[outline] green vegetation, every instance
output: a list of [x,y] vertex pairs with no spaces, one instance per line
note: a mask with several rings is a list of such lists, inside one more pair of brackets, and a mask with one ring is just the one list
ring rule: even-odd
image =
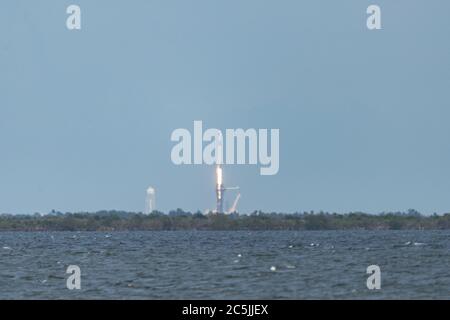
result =
[[47,215],[36,214],[32,215],[22,215],[0,214],[0,231],[109,231],[140,230],[355,230],[359,229],[366,230],[434,229],[450,229],[450,214],[425,216],[412,209],[407,212],[385,213],[374,215],[357,212],[345,214],[327,213],[322,212],[318,213],[296,213],[290,214],[254,212],[248,215],[231,214],[227,215],[210,213],[204,216],[201,212],[191,213],[179,209],[166,215],[160,212],[155,212],[149,215],[138,213],[115,211],[102,211],[94,213],[61,213],[53,211]]

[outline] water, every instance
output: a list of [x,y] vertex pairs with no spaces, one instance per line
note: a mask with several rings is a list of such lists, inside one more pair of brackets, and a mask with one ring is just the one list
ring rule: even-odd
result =
[[[235,231],[169,231],[163,232],[39,232],[0,232],[0,299],[241,299],[444,299],[450,299],[450,231],[271,231],[257,232]],[[381,267],[381,290],[368,290],[366,286],[366,267],[373,264]],[[81,290],[68,290],[66,286],[66,270],[69,265],[78,265],[81,269]]]

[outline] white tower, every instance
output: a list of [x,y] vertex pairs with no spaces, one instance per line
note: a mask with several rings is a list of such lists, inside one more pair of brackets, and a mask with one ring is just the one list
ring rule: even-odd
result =
[[146,192],[145,209],[145,214],[149,214],[156,210],[155,194],[155,190],[153,187],[149,187]]

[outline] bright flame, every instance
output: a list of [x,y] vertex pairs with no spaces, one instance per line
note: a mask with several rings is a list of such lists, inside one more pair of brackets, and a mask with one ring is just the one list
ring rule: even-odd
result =
[[218,186],[221,186],[223,182],[222,177],[222,168],[219,166],[217,166],[216,170],[216,174],[217,182]]

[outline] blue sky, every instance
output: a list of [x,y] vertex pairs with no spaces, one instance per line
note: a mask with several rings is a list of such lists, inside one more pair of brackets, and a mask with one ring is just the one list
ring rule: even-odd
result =
[[[284,211],[322,210],[340,212],[360,210],[373,213],[414,208],[425,213],[450,212],[450,59],[450,1],[367,1],[353,0],[331,1],[299,0],[158,1],[6,0],[0,2],[0,212],[22,213],[111,209],[143,211],[145,191],[149,185],[156,187],[158,209],[165,210],[179,207],[190,210],[214,208],[214,169],[207,166],[174,166],[170,159],[170,133],[177,128],[192,128],[194,120],[201,120],[207,128],[280,128],[280,172],[274,176],[259,176],[259,166],[224,166],[225,184],[241,186],[240,210],[246,212],[255,210]],[[383,30],[369,31],[366,27],[366,7],[374,3],[381,6]],[[66,7],[77,3],[82,9],[82,31],[69,31],[66,27]]]

